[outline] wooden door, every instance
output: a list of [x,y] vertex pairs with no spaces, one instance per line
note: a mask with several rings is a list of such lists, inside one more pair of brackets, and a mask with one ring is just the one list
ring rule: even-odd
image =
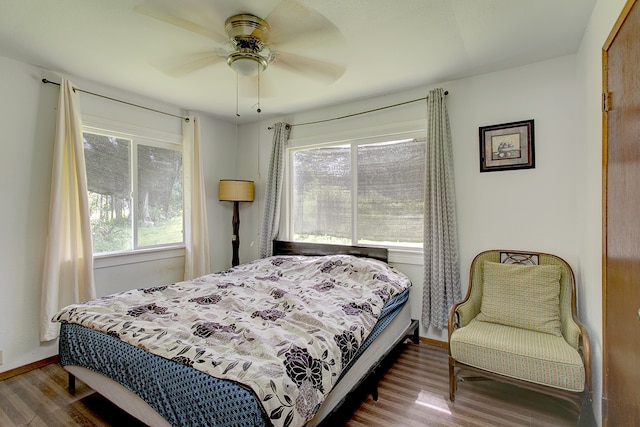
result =
[[640,422],[640,153],[640,7],[635,0],[629,0],[603,49],[604,93],[603,153],[604,209],[603,322],[603,425],[608,426],[632,426]]

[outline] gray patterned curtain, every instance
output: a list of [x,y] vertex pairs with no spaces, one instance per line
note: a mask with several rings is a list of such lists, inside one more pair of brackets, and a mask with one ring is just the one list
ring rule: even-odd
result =
[[280,217],[280,205],[284,172],[284,154],[286,145],[290,134],[291,126],[282,122],[274,124],[274,130],[273,143],[265,199],[264,213],[260,236],[260,257],[264,258],[272,255],[272,241],[278,236]]
[[424,223],[424,278],[422,320],[425,328],[431,326],[436,329],[446,329],[449,309],[453,304],[461,299],[455,197],[452,144],[448,114],[445,102],[444,89],[438,88],[429,92],[428,101],[428,117],[425,196]]

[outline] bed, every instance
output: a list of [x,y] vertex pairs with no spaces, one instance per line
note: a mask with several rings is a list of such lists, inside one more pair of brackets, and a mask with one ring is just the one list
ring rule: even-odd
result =
[[274,256],[182,283],[134,290],[67,307],[54,317],[60,324],[60,362],[69,373],[71,390],[76,377],[126,411],[150,426],[190,425],[267,426],[280,427],[330,425],[359,389],[368,384],[375,396],[375,385],[382,361],[388,358],[396,347],[410,337],[417,341],[418,323],[410,318],[408,299],[410,283],[407,277],[386,265],[387,249],[275,241]]

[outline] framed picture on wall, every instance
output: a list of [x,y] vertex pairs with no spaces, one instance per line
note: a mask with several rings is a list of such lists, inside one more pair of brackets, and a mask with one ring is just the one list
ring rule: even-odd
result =
[[535,168],[534,141],[534,119],[522,121],[479,127],[480,159],[480,172],[485,172]]

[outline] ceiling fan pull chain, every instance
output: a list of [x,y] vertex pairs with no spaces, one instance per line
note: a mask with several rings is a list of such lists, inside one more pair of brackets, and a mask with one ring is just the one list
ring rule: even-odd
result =
[[261,113],[260,96],[260,89],[261,75],[261,71],[259,68],[258,70],[257,82],[258,86],[258,94],[257,92],[258,98],[258,104],[257,113]]
[[240,117],[239,110],[239,76],[237,72],[236,75],[236,116],[239,117]]

